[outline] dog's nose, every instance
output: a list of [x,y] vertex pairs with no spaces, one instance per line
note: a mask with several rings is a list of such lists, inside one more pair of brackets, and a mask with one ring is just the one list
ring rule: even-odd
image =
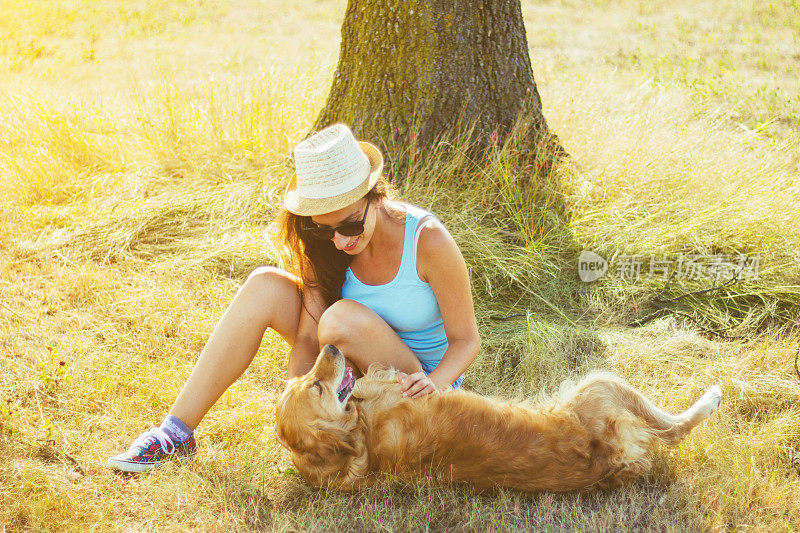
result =
[[339,349],[333,345],[332,344],[328,344],[323,347],[323,351],[327,353],[329,355],[334,357],[340,355],[341,355],[341,353]]

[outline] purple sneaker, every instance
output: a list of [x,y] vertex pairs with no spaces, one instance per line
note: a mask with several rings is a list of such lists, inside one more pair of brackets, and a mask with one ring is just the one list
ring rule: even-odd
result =
[[196,443],[193,435],[176,445],[165,431],[159,427],[154,427],[140,435],[126,452],[116,455],[108,460],[108,466],[117,470],[125,472],[147,472],[176,458],[192,456],[196,451]]

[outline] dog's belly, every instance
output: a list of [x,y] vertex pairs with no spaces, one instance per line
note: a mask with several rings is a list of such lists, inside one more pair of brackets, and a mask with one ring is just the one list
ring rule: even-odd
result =
[[592,465],[592,444],[587,431],[576,418],[563,414],[544,413],[518,405],[506,404],[465,391],[455,391],[416,400],[403,400],[385,409],[367,414],[370,463],[370,470],[392,473],[401,477],[413,477],[417,475],[433,475],[447,481],[469,483],[479,489],[500,486],[506,486],[524,490],[569,490],[591,484],[601,478],[602,472]]

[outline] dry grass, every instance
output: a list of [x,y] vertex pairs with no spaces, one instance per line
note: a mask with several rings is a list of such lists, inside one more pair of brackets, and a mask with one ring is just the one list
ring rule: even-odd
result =
[[[466,386],[487,394],[529,396],[594,367],[616,370],[666,408],[682,409],[713,382],[723,385],[723,409],[677,448],[657,450],[654,472],[633,486],[613,492],[527,496],[506,491],[476,496],[464,488],[391,483],[352,495],[313,490],[292,472],[288,458],[271,437],[272,411],[286,364],[287,345],[268,333],[251,368],[220,400],[197,430],[201,452],[195,461],[139,477],[119,477],[105,468],[105,460],[165,414],[219,316],[250,269],[277,258],[264,237],[288,174],[286,157],[322,107],[336,57],[344,2],[61,2],[0,2],[0,391],[0,524],[7,530],[377,530],[795,530],[800,528],[800,472],[792,460],[800,448],[800,381],[792,374],[800,303],[800,188],[797,2],[721,2],[557,1],[524,3],[529,43],[547,119],[573,157],[548,184],[523,196],[516,185],[525,177],[511,144],[486,166],[465,171],[460,149],[432,153],[409,174],[402,194],[438,213],[455,235],[469,263],[484,342],[481,355],[467,374]],[[587,285],[577,280],[574,263],[581,249],[616,254],[762,253],[761,277],[690,299],[681,308],[710,327],[733,326],[734,342],[707,336],[690,321],[669,314],[635,330],[624,325],[649,311],[648,302],[663,282],[641,278],[630,282],[612,277]],[[673,295],[706,285],[677,279]],[[509,321],[491,318],[517,312]]]

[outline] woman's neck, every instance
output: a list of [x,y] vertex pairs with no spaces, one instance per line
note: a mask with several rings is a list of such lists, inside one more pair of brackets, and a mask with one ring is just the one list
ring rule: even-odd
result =
[[398,225],[399,220],[393,212],[401,208],[392,203],[384,201],[376,211],[376,219],[373,233],[367,246],[358,256],[363,256],[362,260],[371,261],[376,255],[385,254],[387,250],[392,249],[397,245],[398,237],[402,238],[403,232],[398,231],[399,227],[405,227]]

